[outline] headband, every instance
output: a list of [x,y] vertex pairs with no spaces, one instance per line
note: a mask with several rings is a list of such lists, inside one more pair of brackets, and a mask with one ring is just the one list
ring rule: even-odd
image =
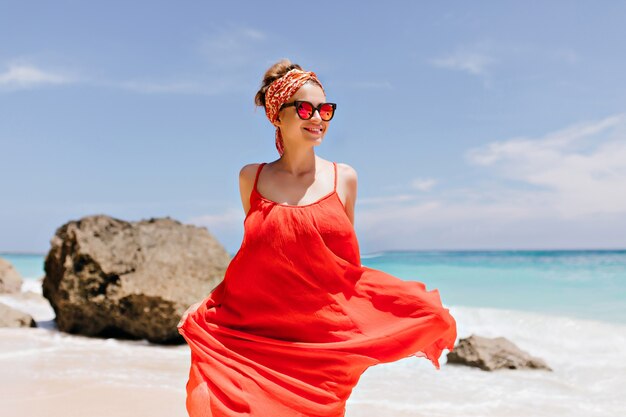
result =
[[[301,70],[294,68],[282,76],[271,83],[265,93],[265,107],[267,118],[273,123],[277,120],[280,107],[290,99],[301,86],[310,80],[316,81],[324,91],[315,73]],[[276,126],[275,142],[277,150],[281,156],[284,152],[284,145],[280,129]]]

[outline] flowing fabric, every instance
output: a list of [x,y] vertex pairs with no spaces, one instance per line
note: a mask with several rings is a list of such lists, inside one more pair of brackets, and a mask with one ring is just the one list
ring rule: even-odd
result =
[[259,165],[250,199],[250,209],[244,221],[244,237],[240,248],[228,266],[224,278],[178,328],[190,347],[191,358],[186,405],[190,417],[341,417],[345,415],[345,403],[363,372],[370,366],[412,356],[427,358],[439,370],[438,360],[444,348],[452,351],[456,337],[456,321],[442,304],[437,288],[428,292],[422,282],[404,281],[382,271],[362,266],[355,232],[336,191],[337,165],[333,162],[335,176],[333,191],[311,204],[293,206],[277,203],[263,197],[256,188],[263,164]]

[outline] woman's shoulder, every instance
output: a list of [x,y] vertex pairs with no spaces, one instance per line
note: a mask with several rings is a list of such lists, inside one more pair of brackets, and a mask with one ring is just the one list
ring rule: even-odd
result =
[[260,163],[249,163],[245,165],[240,169],[240,175],[243,174],[248,174],[252,172],[256,172],[256,171],[259,167],[262,164]]
[[332,164],[335,163],[337,167],[338,174],[341,175],[342,172],[345,175],[352,176],[356,176],[356,171],[353,167],[348,164],[342,162],[332,161],[320,158],[319,158],[322,162],[323,160],[325,164],[328,164],[332,169]]
[[357,180],[357,172],[355,168],[348,164],[339,162],[336,162],[337,167],[338,175],[339,176],[343,178],[348,182]]
[[259,167],[260,167],[261,163],[250,163],[245,165],[240,169],[239,176],[240,181],[247,184],[253,184],[254,180]]

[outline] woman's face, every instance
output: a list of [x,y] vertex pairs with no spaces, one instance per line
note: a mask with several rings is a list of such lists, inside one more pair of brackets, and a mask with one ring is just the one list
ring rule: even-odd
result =
[[[292,146],[300,146],[308,141],[315,145],[320,144],[329,126],[329,122],[323,121],[320,116],[318,111],[315,111],[311,119],[307,120],[300,119],[294,106],[290,106],[281,110],[279,114],[279,119],[275,124],[280,127],[284,143],[285,148]],[[297,100],[310,101],[315,107],[326,101],[325,95],[320,87],[316,83],[307,82],[299,88],[295,94],[288,101],[289,103]]]

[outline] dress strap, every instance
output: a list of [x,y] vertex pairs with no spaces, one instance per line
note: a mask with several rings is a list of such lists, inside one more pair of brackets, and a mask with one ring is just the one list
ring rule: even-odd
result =
[[258,194],[257,186],[259,175],[262,169],[265,164],[265,162],[261,163],[260,163],[257,169],[253,187],[253,191],[256,191]]
[[336,192],[337,180],[337,167],[336,162],[333,161],[334,171],[334,185],[333,192]]

